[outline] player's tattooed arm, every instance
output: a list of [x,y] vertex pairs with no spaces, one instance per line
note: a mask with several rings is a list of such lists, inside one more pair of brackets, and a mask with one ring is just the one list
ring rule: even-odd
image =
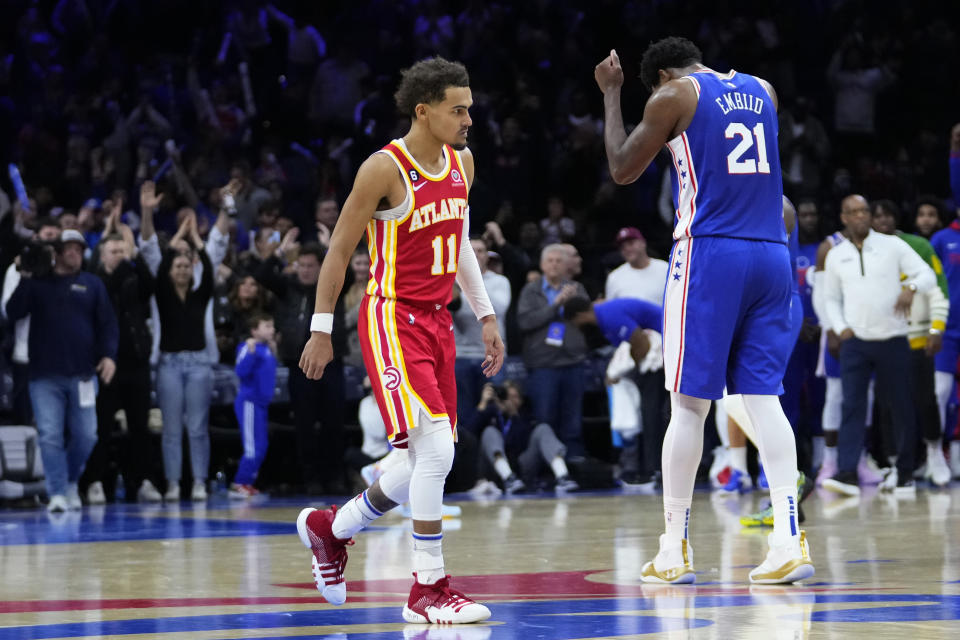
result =
[[667,141],[679,133],[678,129],[682,119],[687,122],[696,107],[696,95],[689,81],[673,80],[656,89],[645,106],[643,119],[628,136],[624,126],[620,102],[623,73],[616,53],[612,51],[610,56],[595,68],[595,78],[604,95],[604,140],[610,173],[615,182],[622,185],[634,182],[647,168]]

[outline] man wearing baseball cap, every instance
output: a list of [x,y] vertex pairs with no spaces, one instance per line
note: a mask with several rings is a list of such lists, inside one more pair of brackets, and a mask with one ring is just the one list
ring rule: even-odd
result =
[[[624,487],[655,487],[660,469],[661,447],[667,421],[668,399],[664,386],[664,375],[661,368],[643,373],[634,370],[630,376],[640,392],[640,416],[643,430],[641,447],[640,437],[624,438],[621,459],[621,476],[619,480]],[[606,282],[605,295],[606,300],[629,298],[637,298],[659,306],[663,304],[663,297],[669,266],[665,261],[648,257],[646,249],[646,241],[640,230],[634,227],[624,227],[618,231],[615,241],[625,262],[609,274]]]
[[605,299],[611,299],[625,297],[639,298],[658,305],[662,304],[668,269],[668,265],[665,261],[648,257],[646,249],[646,241],[640,230],[634,227],[624,227],[617,233],[615,242],[625,262],[608,275],[605,290]]
[[96,404],[97,374],[106,382],[113,378],[118,342],[117,321],[104,284],[97,276],[81,270],[86,241],[79,231],[68,229],[63,231],[57,248],[53,270],[49,275],[34,277],[28,272],[21,272],[22,278],[6,305],[7,318],[13,322],[29,314],[31,319],[28,347],[29,389],[39,436],[39,442],[51,512],[82,508],[77,483],[97,438]]

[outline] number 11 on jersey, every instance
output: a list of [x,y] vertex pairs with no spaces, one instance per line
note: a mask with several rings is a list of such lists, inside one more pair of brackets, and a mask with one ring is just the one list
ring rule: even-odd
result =
[[444,243],[443,236],[439,235],[433,239],[432,244],[434,255],[434,259],[431,271],[431,275],[440,276],[445,274],[456,273],[458,265],[457,261],[458,255],[456,238],[456,234],[451,234],[446,239],[448,254],[446,269],[444,271],[444,264],[443,255]]

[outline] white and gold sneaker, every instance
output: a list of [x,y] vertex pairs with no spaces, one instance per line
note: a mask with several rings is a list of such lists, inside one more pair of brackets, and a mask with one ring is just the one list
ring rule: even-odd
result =
[[769,551],[763,563],[750,572],[749,577],[751,583],[758,584],[788,584],[814,576],[815,569],[810,558],[809,547],[806,538],[805,531],[801,530],[799,536],[790,538],[785,541],[774,537],[772,532],[768,537]]
[[692,550],[687,539],[682,539],[679,545],[665,546],[666,534],[662,534],[660,538],[660,549],[654,560],[645,564],[642,569],[641,579],[646,583],[669,584],[689,584],[695,582],[695,575],[692,565]]

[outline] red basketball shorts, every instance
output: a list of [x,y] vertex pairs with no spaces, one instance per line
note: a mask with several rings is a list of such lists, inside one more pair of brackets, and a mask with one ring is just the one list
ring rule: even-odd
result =
[[457,398],[455,376],[456,349],[451,316],[445,307],[429,308],[407,304],[401,301],[375,296],[364,296],[359,309],[358,329],[364,363],[391,442],[395,447],[405,448],[409,429],[416,428],[421,415],[433,421],[447,419],[455,431]]

